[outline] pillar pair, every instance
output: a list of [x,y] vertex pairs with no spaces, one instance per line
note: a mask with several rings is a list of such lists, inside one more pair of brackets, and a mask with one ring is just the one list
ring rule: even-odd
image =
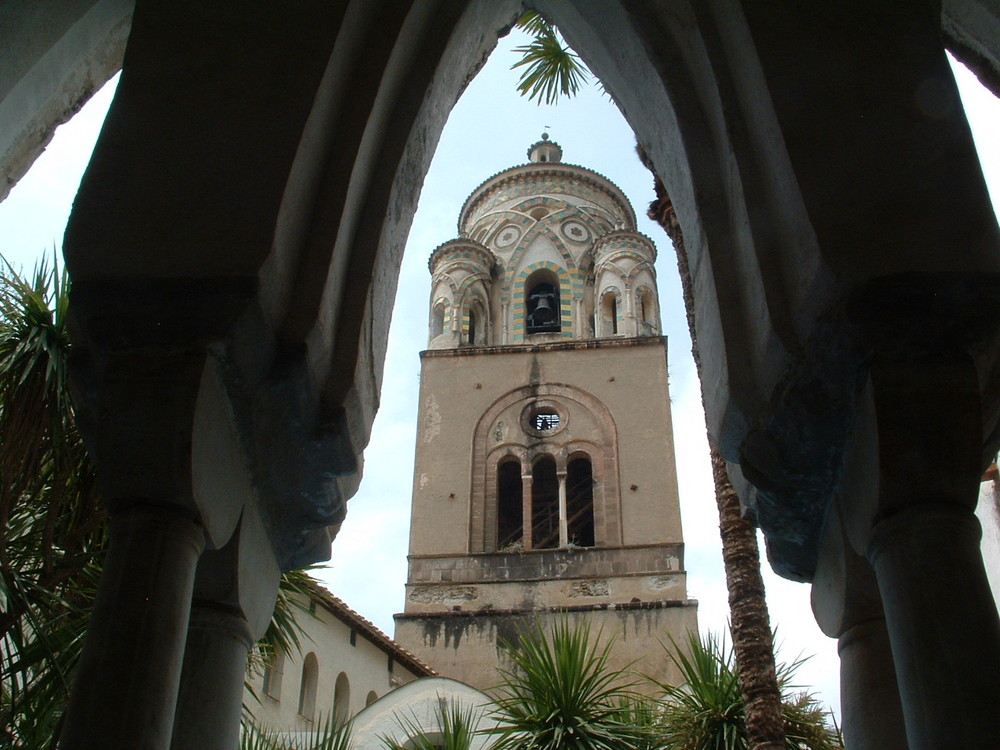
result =
[[814,609],[823,631],[838,637],[841,660],[843,730],[849,750],[875,750],[1000,747],[1000,680],[1000,620],[986,575],[980,548],[981,529],[975,513],[983,456],[979,383],[970,361],[949,362],[874,362],[866,412],[859,413],[854,454],[845,471],[845,493],[830,511],[814,589]]
[[268,621],[277,585],[277,567],[248,582],[247,570],[239,571],[240,550],[249,544],[246,517],[224,549],[205,552],[205,531],[197,521],[169,506],[135,504],[113,509],[107,558],[59,745],[66,750],[129,748],[137,750],[193,750],[197,748],[236,748],[248,652]]

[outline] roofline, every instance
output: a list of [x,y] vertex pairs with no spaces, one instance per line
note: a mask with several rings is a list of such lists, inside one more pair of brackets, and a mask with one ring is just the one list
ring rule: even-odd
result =
[[637,219],[633,206],[623,191],[612,181],[604,175],[583,166],[562,162],[533,163],[529,162],[506,169],[486,179],[475,188],[463,204],[458,221],[458,233],[462,234],[467,215],[491,188],[535,173],[572,174],[579,177],[605,192],[625,209],[633,229],[637,226]]
[[352,629],[359,631],[364,637],[418,677],[431,676],[439,676],[436,671],[413,654],[405,649],[384,633],[375,625],[350,607],[341,599],[310,577],[305,585],[311,598],[338,619]]

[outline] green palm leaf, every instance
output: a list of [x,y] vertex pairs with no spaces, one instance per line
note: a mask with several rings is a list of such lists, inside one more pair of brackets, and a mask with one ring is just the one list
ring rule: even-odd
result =
[[396,716],[396,722],[407,738],[406,743],[399,743],[388,735],[381,738],[387,750],[470,750],[475,737],[479,732],[478,727],[482,715],[481,711],[472,706],[463,706],[454,700],[445,703],[442,699],[435,709],[436,723],[440,731],[428,732],[422,727],[416,716]]
[[[745,724],[743,700],[732,653],[724,641],[714,634],[708,634],[703,638],[696,633],[689,632],[683,649],[672,639],[667,655],[679,670],[683,682],[679,685],[657,683],[664,693],[662,704],[662,737],[665,747],[681,750],[745,750],[751,746]],[[842,750],[843,742],[836,728],[827,724],[827,713],[813,696],[807,693],[791,694],[792,686],[790,682],[801,660],[778,666],[778,682],[782,692],[782,705],[788,750]]]
[[557,103],[560,96],[574,96],[590,78],[590,72],[580,59],[562,40],[554,26],[534,11],[527,11],[515,25],[533,36],[532,41],[513,50],[521,55],[521,59],[512,65],[511,69],[523,68],[517,86],[517,91],[531,100],[550,105]]
[[516,643],[506,644],[512,669],[500,669],[502,682],[495,690],[497,695],[495,716],[502,722],[494,732],[498,737],[496,747],[526,750],[620,750],[644,746],[650,728],[631,723],[636,715],[623,708],[635,702],[638,696],[631,690],[635,683],[623,671],[610,668],[608,663],[612,644],[610,640],[598,647],[599,635],[592,641],[589,629],[585,624],[575,627],[564,620],[556,623],[548,635],[538,622],[522,632]]
[[[97,489],[95,470],[77,425],[69,386],[68,365],[71,349],[67,320],[70,281],[53,256],[51,265],[44,259],[30,275],[22,275],[0,257],[0,747],[42,748],[55,746],[75,667],[78,662],[107,547],[107,513]],[[298,650],[300,632],[296,619],[308,600],[310,576],[304,571],[283,575],[276,613],[257,653]]]

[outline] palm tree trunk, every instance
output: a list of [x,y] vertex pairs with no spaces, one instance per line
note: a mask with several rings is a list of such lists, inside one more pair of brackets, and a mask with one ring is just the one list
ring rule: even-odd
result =
[[[743,515],[738,496],[729,480],[725,462],[709,435],[712,468],[714,478],[730,610],[732,636],[750,747],[754,750],[782,750],[786,747],[782,713],[781,695],[777,684],[772,634],[761,571],[756,531]],[[697,374],[701,381],[701,361],[695,328],[693,287],[683,235],[669,196],[642,150],[637,148],[641,161],[653,173],[657,199],[650,204],[648,216],[663,228],[672,241],[676,251],[683,297]]]

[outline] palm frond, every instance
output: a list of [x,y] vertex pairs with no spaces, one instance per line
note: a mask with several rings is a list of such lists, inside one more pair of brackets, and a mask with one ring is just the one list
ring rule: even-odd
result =
[[538,750],[622,750],[641,744],[647,729],[629,724],[621,709],[622,704],[636,698],[632,688],[635,683],[623,670],[610,669],[608,663],[613,642],[609,640],[599,647],[600,633],[593,641],[586,623],[574,626],[567,619],[554,623],[550,636],[538,622],[520,634],[517,642],[507,644],[508,655],[513,665],[512,669],[500,668],[502,683],[493,691],[497,694],[495,716],[501,724],[492,732],[498,736],[496,747],[501,749],[529,747]]
[[[746,750],[750,746],[745,724],[744,705],[732,652],[723,639],[710,633],[703,637],[689,631],[683,649],[671,637],[668,655],[680,672],[682,683],[677,686],[656,682],[663,691],[661,722],[663,746],[683,750],[701,750],[706,747],[721,750]],[[782,689],[783,714],[788,750],[842,750],[843,744],[838,731],[827,723],[829,716],[815,697],[807,693],[790,695],[791,681],[797,668],[804,660],[799,659],[778,666],[779,684]]]
[[[52,261],[42,260],[29,275],[18,272],[0,256],[0,728],[0,746],[44,748],[55,744],[73,672],[79,658],[107,547],[107,512],[98,492],[95,469],[78,428],[69,386],[68,364],[71,348],[66,321],[71,282],[54,255]],[[299,615],[308,608],[310,579],[306,570],[283,576],[276,612],[258,654],[298,650],[301,631]]]
[[16,733],[15,746],[45,747],[54,743],[74,668],[78,659],[106,545],[106,512],[97,491],[94,469],[76,425],[68,384],[69,339],[66,321],[70,281],[53,256],[52,264],[43,259],[30,275],[22,275],[0,258],[0,601],[0,723]]
[[266,633],[258,644],[261,657],[266,661],[275,650],[280,650],[286,653],[301,653],[301,637],[303,633],[301,622],[303,616],[314,616],[310,611],[309,603],[313,597],[315,582],[310,573],[317,566],[311,566],[304,569],[283,573],[280,580],[278,594],[273,614]]
[[419,721],[416,716],[397,716],[396,721],[400,730],[407,738],[405,742],[399,742],[391,736],[384,735],[380,738],[388,750],[470,750],[474,739],[479,732],[479,726],[482,716],[482,711],[468,705],[463,706],[456,701],[440,700],[434,711],[438,731],[428,731]]
[[239,750],[291,750],[289,745],[282,739],[282,735],[277,729],[262,724],[247,712],[244,712],[241,724],[241,728]]
[[320,718],[309,732],[288,732],[266,725],[259,721],[248,711],[244,711],[241,723],[240,750],[353,750],[353,730],[351,722],[339,722],[332,713]]
[[338,721],[335,713],[332,712],[316,722],[304,741],[300,740],[302,750],[352,750],[353,744],[353,730],[351,722]]
[[517,47],[514,51],[522,56],[510,69],[523,68],[516,88],[519,93],[538,103],[550,105],[556,104],[561,96],[575,96],[592,75],[579,57],[565,44],[555,27],[534,11],[527,11],[519,20],[516,25],[534,37],[528,44]]

